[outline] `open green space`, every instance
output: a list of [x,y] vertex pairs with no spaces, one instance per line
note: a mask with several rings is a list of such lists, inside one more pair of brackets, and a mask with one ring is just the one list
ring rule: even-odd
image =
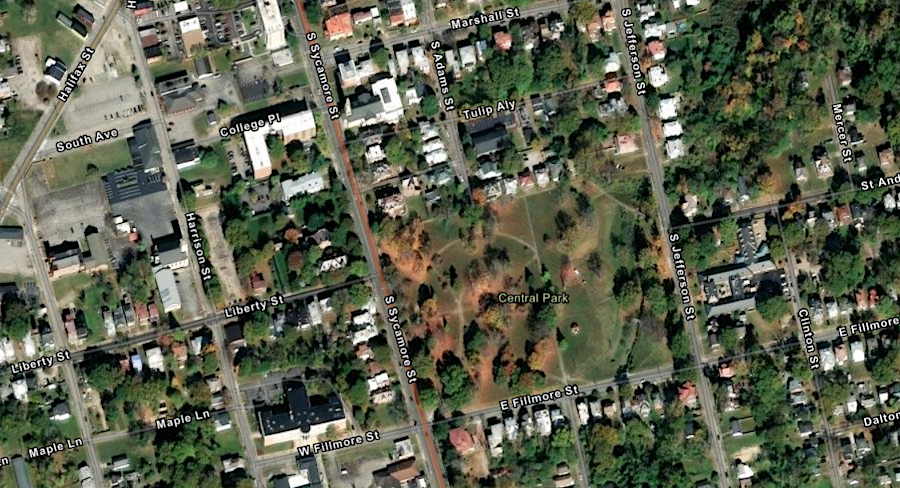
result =
[[[231,170],[224,145],[219,143],[209,147],[203,147],[201,150],[201,164],[179,171],[181,178],[190,182],[201,181],[208,184],[213,183],[217,185],[221,188],[230,184],[232,177]],[[203,118],[205,124],[205,114]]]
[[[574,213],[573,204],[560,206],[560,197],[553,190],[530,196],[523,200],[529,211],[519,213],[529,215],[543,265],[553,280],[555,286],[569,295],[570,303],[559,307],[558,324],[565,337],[566,346],[562,353],[568,375],[572,378],[596,381],[614,376],[619,368],[626,366],[633,370],[653,369],[671,364],[671,354],[668,349],[665,336],[659,333],[661,326],[653,317],[630,318],[615,299],[613,291],[617,262],[616,249],[613,242],[628,242],[634,227],[634,216],[605,196],[597,197],[594,204],[595,212],[586,225],[587,230],[580,233],[570,242],[564,244],[550,237],[556,233],[556,213],[542,210],[553,208]],[[563,281],[564,272],[569,265],[580,273],[580,279]],[[598,272],[589,271],[588,256],[600,263]],[[572,324],[578,324],[578,334],[573,333]]]
[[5,176],[12,166],[15,160],[40,118],[41,112],[29,109],[22,108],[13,100],[7,104],[8,113],[4,129],[0,131],[0,177]]
[[47,166],[45,170],[50,188],[55,190],[72,186],[96,179],[110,172],[129,167],[132,163],[126,140],[116,140],[112,142],[100,145],[95,145],[87,149],[52,158],[46,162]]
[[41,42],[41,51],[39,55],[42,60],[48,56],[52,56],[61,59],[66,65],[71,65],[80,49],[86,43],[77,34],[66,28],[56,20],[57,12],[62,12],[72,18],[72,7],[76,4],[76,0],[42,0],[38,2],[5,2],[0,7],[0,11],[4,11],[8,14],[3,23],[3,29],[8,31],[12,39],[38,35]]
[[278,75],[278,79],[283,86],[288,89],[306,86],[308,83],[308,79],[305,70],[300,69],[291,73]]

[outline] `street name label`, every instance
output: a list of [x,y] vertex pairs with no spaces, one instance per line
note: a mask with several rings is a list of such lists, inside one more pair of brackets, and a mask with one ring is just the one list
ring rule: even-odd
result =
[[811,321],[809,311],[805,308],[803,308],[798,311],[798,317],[803,337],[803,342],[808,358],[808,362],[811,370],[817,370],[820,366],[820,360],[811,325]]
[[65,443],[59,442],[54,443],[47,446],[28,448],[28,457],[31,459],[48,456],[69,449],[81,447],[85,444],[81,438],[75,438],[73,439],[66,439]]
[[879,330],[900,325],[900,318],[895,317],[878,321],[857,323],[849,326],[839,326],[837,329],[841,337],[846,338],[852,335]]
[[567,397],[577,395],[580,393],[578,385],[566,385],[563,389],[550,391],[543,393],[531,395],[526,395],[515,397],[509,400],[503,400],[499,402],[500,406],[503,411],[538,404],[563,398],[563,395]]
[[318,43],[314,42],[317,38],[316,32],[309,32],[306,36],[309,46],[310,57],[313,61],[315,68],[317,77],[325,100],[328,105],[327,111],[332,121],[339,118],[340,114],[339,108],[334,104],[335,100],[331,86],[328,81],[325,65],[321,53],[321,47]]
[[89,62],[95,50],[86,46],[80,56],[81,60],[72,72],[67,75],[64,85],[57,94],[57,98],[62,102],[66,102],[77,85],[87,66],[87,62]]
[[190,212],[185,215],[189,237],[200,271],[201,279],[205,282],[211,279],[213,275],[210,261],[206,257],[202,248],[203,241],[199,231],[198,220],[194,212]]
[[488,14],[483,13],[466,18],[458,18],[450,20],[450,27],[454,30],[472,27],[484,24],[496,23],[508,19],[516,18],[520,16],[520,11],[518,7],[511,7],[509,8],[496,10]]
[[191,415],[182,414],[175,417],[168,417],[156,420],[155,424],[157,430],[171,428],[176,428],[192,422],[211,418],[211,414],[207,409],[202,411],[196,411]]
[[228,127],[223,127],[219,129],[219,134],[222,138],[226,138],[246,132],[252,132],[257,131],[264,127],[281,121],[281,117],[279,113],[273,113],[264,118],[249,122],[240,122]]
[[51,367],[55,362],[61,362],[71,360],[71,356],[69,350],[61,350],[54,355],[41,357],[35,360],[18,362],[10,365],[12,374],[17,374],[22,372]]
[[516,101],[512,100],[499,100],[496,105],[496,109],[491,105],[482,105],[478,106],[473,109],[464,109],[460,111],[464,115],[466,120],[470,120],[484,117],[489,118],[496,112],[513,111],[516,106]]
[[366,442],[373,442],[381,439],[380,433],[376,430],[367,432],[363,435],[358,435],[348,438],[342,439],[335,441],[328,440],[310,445],[302,446],[297,448],[298,454],[302,457],[306,457],[312,454],[317,454],[344,448],[360,445]]
[[446,112],[450,112],[455,110],[455,102],[453,97],[449,95],[450,91],[449,86],[448,76],[446,63],[444,61],[445,55],[436,51],[442,48],[441,41],[433,40],[430,45],[432,52],[433,61],[439,86],[439,91],[444,97],[442,101]]
[[73,149],[87,146],[94,143],[119,137],[119,133],[117,129],[112,129],[108,131],[96,131],[94,138],[87,134],[83,135],[76,139],[67,141],[60,141],[56,143],[56,149],[59,153]]
[[900,419],[900,412],[893,412],[889,413],[881,413],[875,416],[868,416],[863,418],[863,423],[865,427],[868,427],[881,424],[894,422]]
[[[642,96],[646,94],[646,82],[644,82],[640,64],[640,59],[638,51],[638,38],[634,28],[635,24],[629,20],[623,20],[624,30],[627,46],[629,64],[632,70],[632,74],[635,81],[635,87],[638,96]],[[631,16],[633,12],[630,8],[623,8],[621,11],[622,18],[626,18]]]
[[226,318],[231,318],[236,317],[254,312],[263,312],[270,306],[276,306],[284,304],[284,297],[282,294],[278,293],[265,300],[257,300],[251,303],[242,305],[236,305],[228,307],[223,310],[225,314]]
[[411,358],[409,352],[406,340],[403,333],[399,319],[399,310],[394,304],[396,300],[393,295],[388,295],[384,297],[384,302],[387,307],[388,318],[401,358],[401,363],[406,369],[406,374],[409,384],[416,383],[417,377],[417,372],[412,366]]
[[865,180],[861,182],[860,187],[861,191],[866,191],[870,190],[883,188],[900,184],[900,174],[892,176],[886,177],[881,177],[875,182],[872,180]]
[[837,103],[832,106],[833,117],[840,144],[845,148],[841,150],[841,155],[844,163],[853,163],[853,154],[852,149],[849,148],[849,139],[844,121],[843,108],[841,103]]
[[680,236],[676,233],[672,233],[669,237],[674,264],[674,272],[683,306],[683,313],[686,320],[696,320],[696,309],[691,304],[691,299],[689,285],[687,279],[687,272],[686,263],[682,256],[683,249],[674,243],[680,241]]

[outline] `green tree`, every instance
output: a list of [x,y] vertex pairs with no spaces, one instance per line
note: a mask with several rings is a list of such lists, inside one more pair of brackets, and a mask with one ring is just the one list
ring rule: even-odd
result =
[[0,308],[0,317],[2,317],[2,329],[0,333],[3,337],[19,340],[23,339],[31,330],[32,322],[32,316],[27,305],[21,297],[16,293],[7,293],[0,298],[2,305]]
[[790,312],[790,306],[783,296],[771,296],[757,304],[757,309],[765,321],[772,323],[779,320]]
[[570,10],[571,18],[581,26],[585,26],[593,20],[598,14],[597,8],[593,6],[591,2],[583,1],[579,1],[574,4]]
[[379,68],[383,70],[387,68],[389,62],[389,58],[388,51],[382,47],[372,52],[372,59],[375,65]]
[[826,288],[832,293],[838,296],[843,295],[854,289],[862,282],[865,275],[865,267],[863,262],[858,253],[853,253],[843,250],[838,250],[827,254],[823,263],[822,276],[822,280]]
[[243,327],[244,338],[250,346],[258,346],[269,339],[270,335],[270,329],[271,319],[269,315],[263,312],[256,312],[249,316]]
[[420,107],[421,113],[425,116],[429,118],[434,118],[438,115],[439,109],[439,101],[435,95],[427,95],[422,99]]
[[457,411],[470,402],[473,396],[474,390],[474,385],[469,375],[460,364],[452,364],[439,372],[442,388],[442,398],[446,406],[453,411]]
[[144,302],[150,297],[154,288],[152,269],[146,254],[134,255],[130,260],[125,261],[125,263],[119,271],[119,283],[124,292],[128,294],[137,301]]

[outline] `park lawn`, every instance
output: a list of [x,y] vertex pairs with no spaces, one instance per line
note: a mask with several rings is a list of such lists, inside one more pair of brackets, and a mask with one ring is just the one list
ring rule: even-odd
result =
[[0,131],[0,177],[4,177],[11,168],[24,145],[40,119],[41,112],[20,107],[15,101],[7,103],[8,114],[4,130]]
[[[100,145],[94,145],[87,149],[50,159],[45,170],[50,188],[55,190],[72,186],[99,178],[103,175],[131,166],[132,162],[127,142],[123,140],[117,140],[112,142]],[[91,166],[98,168],[94,172],[87,170]]]
[[[37,35],[41,42],[41,59],[51,56],[61,59],[66,65],[71,66],[76,56],[85,42],[70,30],[62,26],[56,19],[57,12],[64,12],[68,17],[73,18],[72,8],[76,5],[76,0],[42,0],[30,9],[25,9],[17,2],[5,2],[1,10],[9,13],[3,23],[3,27],[13,39]],[[94,13],[99,18],[101,13],[95,8]]]
[[288,267],[286,255],[283,250],[278,250],[274,256],[273,261],[275,272],[274,273],[278,280],[280,290],[284,290],[291,291],[290,281],[288,277]]
[[[527,203],[543,266],[549,273],[556,288],[568,294],[570,303],[558,307],[558,325],[569,346],[562,353],[567,373],[572,380],[596,381],[613,377],[619,368],[628,365],[629,356],[638,343],[643,342],[637,352],[655,354],[649,357],[634,355],[643,361],[639,366],[653,367],[669,363],[670,355],[667,350],[660,358],[655,353],[665,349],[648,341],[639,341],[638,326],[634,321],[623,321],[619,307],[613,296],[611,280],[602,278],[612,276],[614,272],[611,240],[618,217],[618,206],[604,196],[595,203],[595,216],[591,228],[580,236],[570,249],[561,249],[555,239],[545,240],[545,236],[553,236],[555,212],[547,212],[540,209],[557,208],[559,197],[554,190],[527,197]],[[605,269],[598,276],[588,272],[581,273],[586,283],[564,287],[561,278],[561,269],[567,261],[571,261],[577,269],[584,270],[583,259],[591,252],[599,253]],[[580,326],[578,335],[573,334],[571,325],[576,323]],[[573,211],[569,208],[563,207],[558,210]]]

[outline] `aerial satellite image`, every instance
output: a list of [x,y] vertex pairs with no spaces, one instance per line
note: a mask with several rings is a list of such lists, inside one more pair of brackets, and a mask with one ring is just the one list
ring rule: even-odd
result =
[[900,268],[900,161],[900,5],[894,0],[0,0],[0,488],[900,488]]

